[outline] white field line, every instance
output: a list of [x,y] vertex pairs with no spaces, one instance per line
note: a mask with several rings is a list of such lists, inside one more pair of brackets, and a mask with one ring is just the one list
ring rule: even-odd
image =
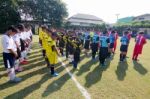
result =
[[69,75],[76,85],[77,87],[85,98],[86,99],[91,99],[91,97],[89,93],[87,91],[77,80],[74,76],[69,70],[66,66],[66,64],[62,62],[62,61],[59,57],[59,61],[63,64],[62,65],[66,70]]

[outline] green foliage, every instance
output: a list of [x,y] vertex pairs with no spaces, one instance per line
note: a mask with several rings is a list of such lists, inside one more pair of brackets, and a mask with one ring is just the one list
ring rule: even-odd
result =
[[25,20],[29,18],[33,18],[33,20],[38,21],[42,24],[46,22],[50,24],[51,26],[56,27],[61,27],[63,23],[64,19],[65,18],[66,18],[68,14],[67,12],[66,5],[60,0],[0,0],[0,32],[4,32],[7,27],[11,25],[15,25],[21,22],[21,16],[24,16],[25,18]]
[[18,2],[20,6],[20,12],[31,17],[35,20],[37,20],[41,22],[41,23],[45,22],[49,22],[50,25],[54,27],[60,27],[62,24],[65,17],[67,17],[68,13],[67,12],[66,5],[60,0],[28,0],[24,1],[18,1]]
[[132,30],[136,32],[137,29],[140,28],[150,28],[150,21],[131,21],[133,22],[125,23],[118,23],[114,25],[114,29],[115,27],[119,32],[120,33],[126,29],[128,28],[132,28]]
[[119,26],[125,27],[123,26],[129,27],[133,27],[140,28],[138,27],[145,28],[150,28],[150,21],[131,21],[133,22],[125,23],[118,23],[114,25],[117,27],[121,27]]
[[66,22],[64,25],[64,28],[69,29],[91,29],[100,30],[101,31],[106,30],[107,26],[105,23],[101,24],[98,24],[94,25],[96,24],[92,24],[89,26],[83,26],[71,25],[71,23],[70,22]]
[[0,0],[0,31],[1,33],[5,31],[7,27],[11,25],[15,25],[19,23],[21,19],[18,11],[17,10],[17,4],[15,0]]

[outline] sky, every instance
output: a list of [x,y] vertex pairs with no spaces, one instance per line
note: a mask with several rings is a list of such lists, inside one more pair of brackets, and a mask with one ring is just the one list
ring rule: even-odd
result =
[[138,15],[150,13],[150,0],[61,0],[67,4],[67,8],[69,13],[69,17],[73,15],[78,13],[89,14],[94,15],[100,18],[104,21],[108,23],[115,23],[117,19],[117,16],[116,14],[120,14],[119,15],[118,17],[121,18],[131,16],[138,16]]

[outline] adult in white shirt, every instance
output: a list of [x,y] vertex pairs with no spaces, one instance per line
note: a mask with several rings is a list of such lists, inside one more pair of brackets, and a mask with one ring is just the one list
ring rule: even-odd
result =
[[17,48],[13,39],[12,36],[14,36],[17,31],[14,27],[15,26],[10,26],[4,35],[3,34],[2,41],[3,53],[3,57],[4,65],[7,70],[9,78],[10,78],[10,82],[20,82],[21,80],[21,78],[17,78],[15,74],[15,71],[14,67],[15,63],[15,58],[16,58],[18,57],[17,52]]

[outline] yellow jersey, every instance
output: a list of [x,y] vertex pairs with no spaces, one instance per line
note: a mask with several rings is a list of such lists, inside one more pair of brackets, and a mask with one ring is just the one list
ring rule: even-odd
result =
[[56,46],[56,41],[53,40],[49,42],[48,45],[49,45],[48,48],[49,49],[48,52],[48,56],[47,56],[49,61],[51,65],[54,65],[58,63],[58,56],[56,51],[54,49],[53,51],[53,46],[57,47]]

